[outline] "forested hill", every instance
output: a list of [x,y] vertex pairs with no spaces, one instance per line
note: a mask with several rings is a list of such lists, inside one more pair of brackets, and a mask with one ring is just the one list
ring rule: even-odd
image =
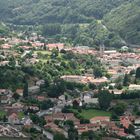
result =
[[[121,46],[120,40],[125,40],[129,44],[140,44],[140,0],[0,0],[0,20],[5,22],[12,23],[18,25],[38,25],[57,24],[61,25],[61,29],[57,30],[58,32],[52,34],[52,30],[43,30],[45,35],[49,36],[52,35],[57,35],[69,37],[76,43],[83,45],[87,45],[92,46],[96,44],[97,46],[102,39],[104,41],[106,46],[112,47]],[[53,26],[48,25],[46,29]]]
[[134,1],[130,3],[124,4],[113,10],[109,13],[106,15],[104,19],[105,23],[110,30],[114,30],[115,32],[119,32],[120,35],[128,42],[134,44],[140,44],[140,0],[134,0]]
[[93,18],[102,19],[104,15],[114,8],[118,7],[120,5],[129,0],[0,0],[0,16],[3,20],[7,20],[13,22],[17,24],[26,24],[47,23],[74,23],[85,23],[90,22]]

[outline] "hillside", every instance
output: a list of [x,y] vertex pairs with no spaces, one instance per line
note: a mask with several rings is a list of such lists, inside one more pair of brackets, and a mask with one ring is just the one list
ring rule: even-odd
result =
[[104,15],[114,8],[117,7],[127,0],[114,0],[116,1],[110,0],[99,0],[101,1],[93,0],[60,0],[13,0],[0,0],[0,17],[4,20],[16,23],[17,24],[33,24],[40,23],[38,24],[49,23],[83,23],[92,21],[93,18],[101,19]]
[[68,37],[71,43],[92,46],[99,46],[100,42],[104,42],[107,47],[120,47],[123,43],[119,40],[124,40],[130,44],[140,44],[140,4],[140,0],[99,0],[101,1],[93,0],[50,0],[0,0],[0,20],[5,22],[12,23],[18,25],[33,25],[40,26],[39,29],[43,35],[56,38],[59,40],[63,37]]
[[115,32],[119,32],[119,33],[123,39],[124,38],[128,43],[135,44],[140,44],[140,0],[135,0],[131,3],[129,3],[122,5],[119,7],[113,10],[105,16],[104,21],[107,26],[110,30],[114,30]]

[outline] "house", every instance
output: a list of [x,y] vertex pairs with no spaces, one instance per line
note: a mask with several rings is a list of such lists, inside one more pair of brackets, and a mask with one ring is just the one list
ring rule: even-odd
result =
[[91,83],[98,85],[102,83],[104,83],[108,82],[108,79],[106,77],[98,78],[95,79],[94,77],[86,76],[72,75],[63,75],[65,76],[61,76],[61,80],[62,79],[69,82],[73,82],[80,83],[84,84]]
[[31,127],[33,123],[31,119],[27,116],[27,117],[22,118],[21,124],[22,122],[24,126],[24,127],[29,128]]
[[129,85],[129,90],[140,90],[140,85],[132,84]]
[[16,108],[23,109],[24,105],[18,102],[15,103],[11,105],[13,106],[11,107]]
[[102,121],[100,124],[101,128],[106,128],[104,129],[109,130],[111,128],[116,127],[115,123],[113,121],[109,122],[111,121],[107,122],[109,121]]
[[8,122],[12,124],[19,124],[20,122],[19,118],[18,120],[18,115],[16,113],[12,113],[8,118]]
[[135,119],[135,117],[130,115],[126,115],[124,116],[120,116],[120,125],[121,123],[123,127],[127,129],[128,129],[130,124],[132,124],[132,123]]
[[51,115],[46,115],[45,118],[46,122],[53,122],[54,120],[58,120],[63,121],[70,120],[74,122],[74,124],[80,124],[80,123],[79,119],[76,118],[73,113],[55,113]]
[[114,90],[109,90],[109,92],[115,94],[115,95],[119,95],[123,93],[123,90],[113,89]]
[[44,101],[45,99],[45,97],[43,96],[38,96],[36,97],[38,101]]
[[11,49],[12,46],[8,44],[3,44],[1,47],[1,49],[6,49],[7,50]]
[[140,125],[140,117],[139,117],[135,119],[134,124],[136,125]]
[[59,51],[63,49],[64,49],[64,44],[62,43],[57,43],[53,44],[47,44],[48,51],[49,50],[58,49]]
[[37,106],[31,105],[33,106],[26,106],[26,109],[29,109],[37,112],[38,110],[39,112],[39,107]]
[[135,135],[130,134],[125,137],[128,139],[135,139]]
[[94,117],[90,119],[90,121],[92,124],[99,123],[100,124],[102,122],[109,122],[110,121],[110,117],[106,116],[97,116],[99,117]]
[[21,130],[16,127],[15,127],[12,125],[6,124],[8,125],[0,125],[0,139],[4,139],[11,140],[9,139],[13,140],[22,139],[23,138],[25,140],[29,140],[29,137],[25,136],[21,131]]
[[28,88],[29,92],[29,93],[34,94],[38,93],[40,91],[40,87],[38,86],[33,86]]
[[1,61],[0,64],[0,66],[5,66],[9,64],[9,61]]
[[106,50],[108,51],[104,51],[104,54],[110,55],[108,54],[116,54],[118,52],[115,50]]
[[79,125],[75,125],[76,130],[77,128],[78,134],[83,134],[81,133],[86,132],[91,130],[92,131],[96,131],[100,130],[100,125],[98,124],[77,124]]
[[9,97],[7,96],[1,96],[0,99],[1,99],[1,103],[4,104],[8,104],[10,101]]
[[84,103],[90,104],[90,103],[94,104],[98,104],[98,98],[91,98],[88,96],[84,96],[83,101],[84,99]]
[[44,80],[40,80],[35,83],[37,84],[35,85],[40,86],[45,84],[45,81]]
[[135,130],[135,134],[136,136],[140,136],[140,129],[138,128],[136,129]]
[[67,133],[65,132],[66,131],[61,128],[57,126],[59,125],[54,124],[56,123],[50,122],[52,123],[48,123],[43,127],[46,129],[50,129],[54,132],[58,132],[64,134],[65,136],[66,137],[67,137]]
[[59,95],[59,100],[63,101],[64,103],[65,99],[65,95],[61,95],[60,97]]
[[127,135],[124,130],[124,128],[120,128],[114,123],[116,122],[110,122],[104,121],[103,123],[102,121],[100,125],[102,129],[103,127],[106,131],[107,132],[111,135],[116,135],[120,137],[124,137],[127,136]]
[[7,89],[0,89],[0,95],[6,95],[10,93],[11,91]]
[[16,92],[19,96],[23,96],[23,89],[17,89]]
[[122,52],[124,52],[128,51],[129,48],[126,46],[122,46],[121,49]]

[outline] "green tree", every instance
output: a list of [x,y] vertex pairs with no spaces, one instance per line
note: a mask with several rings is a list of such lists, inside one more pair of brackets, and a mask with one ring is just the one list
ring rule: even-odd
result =
[[16,93],[14,93],[13,96],[14,99],[17,100],[20,98],[20,95]]
[[109,108],[110,106],[111,100],[112,102],[112,97],[111,92],[110,94],[108,90],[100,90],[98,96],[99,105],[101,109],[105,110]]
[[124,112],[126,108],[126,105],[122,103],[118,103],[120,104],[115,105],[112,110],[115,114],[119,116],[123,115]]
[[73,127],[69,129],[68,132],[68,138],[71,140],[78,140],[78,131]]
[[118,115],[116,113],[112,112],[111,119],[114,120],[118,120]]
[[64,135],[60,133],[56,133],[54,136],[54,140],[66,140],[65,136]]
[[56,35],[61,33],[61,28],[60,24],[48,24],[43,26],[43,30],[42,31],[43,35],[47,36],[51,36]]
[[53,49],[52,51],[51,58],[56,58],[59,54],[59,50],[57,49]]
[[5,114],[3,117],[3,122],[6,122],[7,120],[7,118]]
[[136,78],[140,78],[140,68],[139,66],[136,70]]
[[95,84],[91,83],[89,83],[89,88],[93,90],[95,90],[97,87]]
[[100,67],[95,67],[93,71],[93,73],[96,79],[97,78],[104,76],[103,75],[102,71]]
[[38,124],[39,122],[39,117],[38,116],[34,114],[30,114],[30,117],[33,122],[33,123]]
[[128,128],[128,133],[133,134],[134,136],[135,132],[135,128],[131,123]]
[[123,86],[128,86],[130,81],[129,75],[127,74],[125,74],[123,82]]
[[29,82],[25,81],[23,92],[23,96],[24,98],[28,97],[28,83]]
[[53,102],[50,100],[45,101],[41,102],[40,108],[43,110],[49,109],[49,108],[53,107]]

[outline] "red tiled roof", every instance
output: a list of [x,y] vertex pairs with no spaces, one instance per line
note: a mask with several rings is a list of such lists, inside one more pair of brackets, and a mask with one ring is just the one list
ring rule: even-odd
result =
[[97,121],[103,121],[110,120],[110,117],[104,116],[97,116],[99,117],[94,117],[91,119],[89,120],[94,121],[96,122]]

